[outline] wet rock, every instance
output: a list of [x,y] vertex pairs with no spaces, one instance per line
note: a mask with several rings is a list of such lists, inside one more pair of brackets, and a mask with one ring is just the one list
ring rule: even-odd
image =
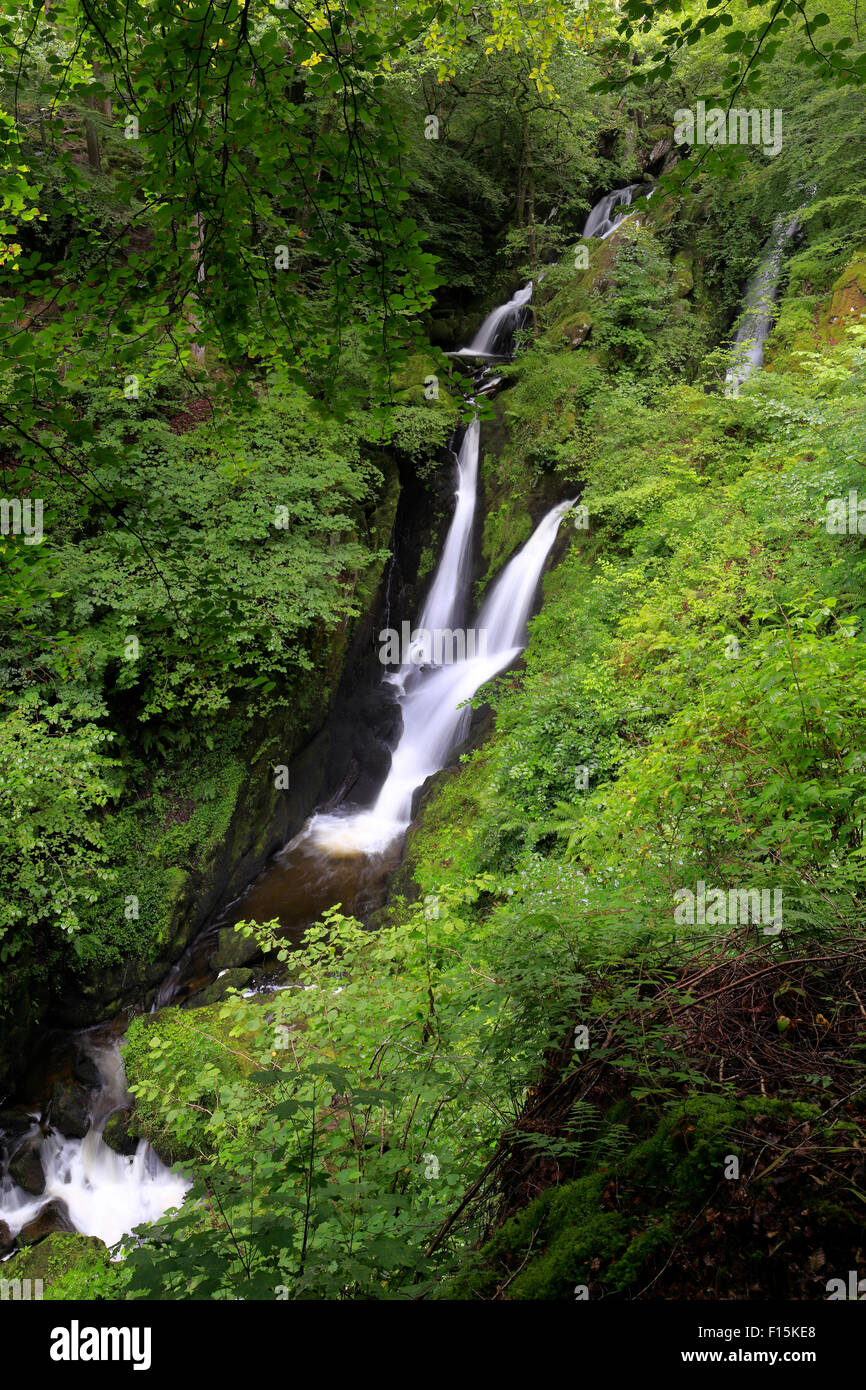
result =
[[674,139],[670,136],[664,136],[656,141],[646,160],[646,169],[653,169],[653,166],[663,160],[673,152],[674,148]]
[[53,1086],[47,1110],[49,1123],[67,1137],[84,1138],[90,1126],[90,1098],[88,1093],[83,1087],[57,1079]]
[[115,1152],[124,1156],[132,1156],[136,1151],[139,1139],[130,1131],[134,1117],[134,1113],[132,1109],[117,1110],[110,1115],[105,1125],[102,1137],[107,1146]]
[[36,1244],[23,1249],[2,1267],[4,1275],[9,1278],[43,1280],[46,1292],[54,1281],[73,1269],[82,1274],[95,1273],[110,1267],[109,1252],[104,1243],[96,1237],[90,1237],[70,1232],[53,1232]]
[[72,1066],[73,1077],[84,1086],[92,1089],[100,1087],[101,1079],[99,1070],[93,1058],[84,1052],[79,1052],[76,1057]]
[[217,947],[208,960],[209,968],[215,971],[229,970],[245,965],[260,955],[260,948],[254,938],[242,936],[232,925],[221,929],[218,934]]
[[5,1222],[0,1221],[0,1254],[4,1254],[15,1246],[15,1237],[13,1236],[9,1227]]
[[26,1134],[33,1124],[31,1116],[21,1111],[13,1110],[0,1110],[0,1135],[15,1136]]
[[184,1009],[202,1007],[215,1003],[222,999],[229,989],[243,989],[248,985],[253,976],[253,971],[249,969],[230,969],[209,985],[193,995],[180,1006]]
[[18,1238],[21,1245],[34,1245],[54,1232],[70,1232],[74,1229],[65,1206],[62,1202],[55,1200],[45,1205],[33,1220],[23,1227]]
[[23,1146],[16,1151],[10,1160],[8,1168],[9,1174],[16,1184],[30,1194],[40,1196],[45,1190],[45,1178],[39,1153],[35,1144],[30,1143]]

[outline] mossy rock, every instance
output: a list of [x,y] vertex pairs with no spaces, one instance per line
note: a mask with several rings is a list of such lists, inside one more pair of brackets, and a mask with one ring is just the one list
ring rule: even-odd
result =
[[231,989],[241,990],[247,987],[253,976],[253,971],[248,968],[226,969],[216,980],[203,989],[190,996],[181,1007],[185,1009],[198,1009],[212,1005],[223,999]]
[[[169,1114],[177,1111],[179,1095],[185,1103],[201,1101],[203,1112],[214,1107],[214,1090],[203,1089],[199,1079],[204,1071],[211,1074],[214,1084],[237,1082],[257,1068],[256,1036],[235,1035],[232,1001],[186,1009],[172,1006],[153,1014],[137,1016],[132,1022],[122,1045],[128,1084],[135,1098],[133,1132],[149,1141],[160,1159],[168,1165],[193,1159],[201,1146],[209,1144],[203,1120],[188,1133],[178,1134]],[[250,971],[229,972],[220,983],[232,984],[231,975],[248,976]],[[248,1010],[250,1001],[239,1001]]]
[[233,925],[220,929],[217,938],[217,945],[208,962],[210,968],[216,971],[229,970],[244,966],[261,954],[261,949],[255,937],[242,935]]
[[447,1299],[496,1298],[528,1300],[576,1300],[592,1288],[594,1296],[633,1297],[652,1275],[653,1262],[673,1252],[684,1228],[719,1186],[728,1152],[737,1151],[735,1138],[756,1114],[772,1114],[781,1121],[818,1113],[811,1107],[758,1098],[737,1101],[718,1096],[695,1096],[668,1113],[648,1137],[638,1138],[619,1161],[592,1164],[592,1170],[574,1181],[550,1188],[505,1223],[439,1295]]
[[866,313],[866,248],[860,248],[824,293],[807,293],[803,266],[792,289],[783,300],[777,323],[766,345],[765,358],[768,368],[800,374],[808,370],[808,362],[802,361],[825,345],[833,346],[841,342],[849,325],[860,322]]
[[695,282],[690,259],[682,250],[674,256],[673,261],[677,297],[682,298],[690,294],[694,287]]
[[110,1115],[103,1129],[103,1140],[107,1146],[120,1155],[127,1156],[135,1155],[139,1140],[135,1132],[134,1112],[130,1109],[116,1111]]
[[36,1245],[21,1251],[3,1264],[3,1277],[8,1280],[42,1280],[42,1298],[48,1301],[89,1297],[108,1296],[99,1286],[112,1283],[117,1271],[112,1267],[106,1245],[98,1238],[70,1232],[55,1232]]
[[9,1175],[17,1185],[30,1194],[40,1196],[45,1190],[45,1178],[40,1157],[36,1143],[28,1141],[14,1153],[9,1162],[8,1169]]

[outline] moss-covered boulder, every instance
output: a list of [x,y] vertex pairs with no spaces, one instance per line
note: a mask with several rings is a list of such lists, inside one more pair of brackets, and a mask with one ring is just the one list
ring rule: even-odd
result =
[[45,1179],[37,1144],[27,1140],[11,1157],[8,1167],[9,1175],[18,1186],[30,1194],[38,1196],[43,1193],[45,1186]]
[[135,1153],[139,1142],[135,1129],[135,1122],[134,1111],[130,1108],[113,1112],[107,1120],[103,1130],[103,1139],[107,1146],[117,1153],[124,1156],[130,1156]]
[[109,1289],[117,1275],[117,1268],[110,1264],[108,1248],[97,1238],[71,1232],[57,1232],[49,1235],[37,1245],[21,1251],[3,1265],[3,1277],[8,1280],[31,1280],[31,1298],[35,1280],[41,1281],[39,1292],[45,1300],[110,1297]]
[[247,987],[253,976],[253,970],[238,968],[224,970],[217,978],[201,990],[190,996],[181,1007],[185,1009],[198,1009],[212,1005],[223,999],[231,989],[241,990]]

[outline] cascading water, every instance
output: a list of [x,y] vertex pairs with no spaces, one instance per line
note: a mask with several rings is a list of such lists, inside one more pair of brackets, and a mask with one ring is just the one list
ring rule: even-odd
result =
[[480,422],[476,417],[466,429],[457,458],[457,486],[454,511],[438,566],[429,592],[423,606],[418,628],[427,631],[451,628],[462,621],[464,604],[468,583],[472,533],[475,519],[480,438]]
[[190,1182],[168,1170],[147,1142],[141,1139],[133,1155],[118,1154],[103,1141],[104,1124],[115,1110],[130,1103],[119,1048],[116,1043],[91,1046],[88,1050],[99,1071],[101,1086],[94,1098],[90,1127],[84,1138],[68,1138],[52,1128],[43,1131],[35,1114],[30,1132],[22,1136],[18,1146],[27,1146],[39,1155],[45,1182],[44,1191],[36,1197],[17,1186],[7,1172],[0,1179],[0,1218],[14,1236],[23,1230],[51,1203],[61,1202],[74,1229],[86,1235],[96,1236],[111,1246],[139,1225],[156,1220],[171,1208],[181,1206]]
[[[464,656],[447,662],[418,662],[420,639],[416,640],[397,674],[388,678],[399,688],[403,727],[386,780],[372,808],[349,814],[318,814],[311,819],[298,836],[331,855],[380,854],[403,835],[411,820],[414,794],[429,777],[441,769],[465,737],[470,716],[468,704],[481,686],[514,661],[525,643],[525,627],[544,564],[555,539],[561,517],[571,503],[562,503],[547,514],[526,544],[509,562],[481,610],[471,633],[464,633]],[[442,555],[416,631],[426,636],[447,631],[450,637],[462,606],[469,575],[468,562],[476,506],[480,424],[477,416],[467,429],[458,457],[458,485],[455,509]],[[514,322],[533,291],[531,283],[487,318],[468,352],[484,356],[501,337],[505,321]]]
[[582,237],[604,240],[614,231],[629,214],[625,211],[615,212],[618,207],[626,208],[631,206],[635,196],[644,185],[635,183],[604,195],[590,211],[583,229]]
[[763,250],[758,268],[748,283],[744,298],[744,306],[734,344],[735,365],[726,373],[725,395],[737,397],[742,382],[763,365],[765,344],[773,322],[773,307],[778,293],[784,248],[800,227],[798,215],[780,214],[775,220],[772,232]]
[[404,832],[410,823],[414,793],[429,777],[442,768],[465,736],[471,711],[466,706],[479,688],[514,661],[525,644],[526,625],[543,567],[555,539],[562,516],[572,503],[563,501],[544,517],[527,543],[509,562],[481,609],[473,631],[484,638],[484,652],[435,668],[418,669],[408,678],[402,700],[403,728],[385,783],[372,809],[344,817],[338,814],[313,817],[306,831],[315,844],[332,853],[379,853]]
[[507,356],[515,328],[519,323],[532,296],[533,284],[531,280],[521,289],[516,292],[510,301],[494,309],[482,324],[469,346],[457,350],[452,356]]
[[[340,901],[348,912],[363,896],[366,877],[379,878],[395,864],[417,789],[447,762],[466,735],[470,714],[468,703],[483,684],[508,666],[522,650],[536,588],[568,503],[554,507],[504,569],[481,608],[474,631],[487,638],[480,652],[466,645],[458,660],[428,661],[410,647],[398,669],[382,678],[395,686],[404,721],[387,776],[373,807],[350,812],[314,815],[278,857],[277,893],[298,898],[297,919],[302,925],[316,919],[326,907]],[[167,1169],[144,1140],[130,1157],[115,1153],[103,1140],[106,1119],[129,1101],[118,1044],[103,1045],[79,1036],[78,1043],[97,1064],[102,1088],[95,1095],[88,1132],[82,1140],[41,1128],[36,1115],[30,1133],[17,1136],[13,1151],[25,1144],[37,1151],[45,1179],[44,1192],[36,1198],[15,1184],[5,1169],[0,1176],[0,1218],[14,1235],[24,1229],[49,1203],[60,1202],[74,1228],[112,1244],[134,1229],[181,1204],[190,1184]],[[420,616],[419,630],[457,635],[464,620],[471,574],[471,547],[477,507],[480,422],[476,416],[465,430],[456,459],[455,507],[437,568]],[[531,282],[486,318],[465,356],[506,356],[533,290]],[[272,868],[236,903],[239,915],[264,921],[276,915],[259,886],[275,876]],[[156,994],[156,1007],[171,1001],[185,971],[181,961]],[[483,373],[474,388],[479,397],[494,385]]]

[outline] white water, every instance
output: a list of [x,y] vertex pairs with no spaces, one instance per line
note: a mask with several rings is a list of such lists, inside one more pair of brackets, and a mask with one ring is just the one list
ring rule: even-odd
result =
[[511,559],[486,599],[474,624],[476,632],[486,634],[485,653],[437,668],[428,667],[401,674],[402,729],[387,778],[372,809],[347,815],[331,814],[314,816],[301,833],[330,854],[345,855],[381,853],[406,830],[411,820],[414,792],[432,775],[441,769],[466,735],[470,714],[469,703],[480,687],[513,662],[525,645],[527,621],[541,574],[565,511],[574,503],[561,502],[544,517],[522,549]]
[[[446,665],[417,667],[407,660],[398,672],[384,678],[398,688],[402,715],[402,729],[385,782],[372,808],[348,814],[318,814],[309,820],[292,844],[308,839],[319,849],[336,856],[383,853],[409,827],[415,790],[444,766],[465,737],[471,715],[469,704],[480,687],[512,663],[525,645],[527,621],[542,572],[565,510],[573,504],[567,501],[552,509],[497,579],[474,624],[479,654]],[[431,587],[423,607],[418,627],[429,632],[451,628],[461,619],[470,573],[471,543],[476,511],[480,424],[477,417],[467,429],[458,456],[458,481],[454,514]],[[489,354],[508,324],[514,325],[532,293],[531,283],[489,316],[466,353]]]
[[620,206],[630,207],[635,195],[643,185],[639,183],[634,183],[603,196],[590,212],[581,235],[585,238],[606,239],[621,223],[629,214],[625,211],[616,213],[615,209]]
[[[496,581],[477,619],[476,630],[488,634],[482,653],[444,666],[407,664],[387,678],[397,685],[404,723],[385,783],[373,807],[353,814],[313,816],[292,843],[305,839],[333,855],[374,855],[390,847],[409,825],[414,793],[430,775],[442,769],[465,736],[470,716],[468,704],[481,686],[516,659],[526,641],[526,625],[539,580],[562,517],[570,502],[552,508]],[[182,1204],[190,1183],[170,1172],[143,1140],[130,1158],[117,1154],[104,1143],[102,1132],[110,1113],[129,1102],[118,1046],[89,1048],[99,1068],[102,1083],[84,1140],[50,1132],[41,1138],[40,1155],[46,1180],[45,1192],[36,1198],[16,1186],[7,1175],[0,1180],[0,1218],[17,1234],[51,1200],[61,1199],[76,1230],[114,1244],[133,1229]],[[422,609],[419,626],[431,632],[455,628],[463,619],[471,573],[471,546],[477,506],[480,423],[476,417],[467,428],[458,454],[454,512],[432,584]],[[466,354],[496,356],[495,347],[506,347],[532,292],[531,282],[487,318]],[[481,382],[479,395],[490,386]]]
[[[44,1206],[57,1199],[63,1203],[74,1228],[87,1236],[97,1236],[110,1247],[139,1225],[156,1220],[171,1208],[181,1206],[190,1182],[169,1171],[146,1141],[140,1141],[134,1155],[126,1156],[115,1153],[102,1139],[103,1128],[112,1111],[130,1102],[118,1045],[91,1048],[91,1055],[99,1067],[102,1085],[95,1101],[91,1127],[83,1139],[68,1138],[53,1129],[42,1137],[39,1152],[45,1177],[45,1191],[36,1197],[17,1186],[7,1174],[0,1181],[0,1217],[14,1235],[36,1218]],[[29,1137],[38,1138],[41,1129],[35,1123]]]
[[534,282],[530,281],[521,289],[516,292],[510,301],[494,309],[481,326],[469,346],[459,349],[453,356],[487,356],[506,355],[497,351],[497,344],[502,348],[512,333],[532,295]]
[[773,322],[773,306],[777,297],[784,246],[800,227],[798,217],[781,214],[775,220],[772,233],[764,248],[758,268],[748,283],[744,298],[744,306],[734,344],[735,364],[726,374],[725,395],[737,397],[740,386],[752,373],[763,365],[765,343]]
[[480,439],[480,422],[476,417],[467,428],[457,456],[457,486],[454,512],[434,579],[422,609],[418,627],[430,632],[451,628],[462,621],[462,609],[468,584],[472,534],[475,516]]

